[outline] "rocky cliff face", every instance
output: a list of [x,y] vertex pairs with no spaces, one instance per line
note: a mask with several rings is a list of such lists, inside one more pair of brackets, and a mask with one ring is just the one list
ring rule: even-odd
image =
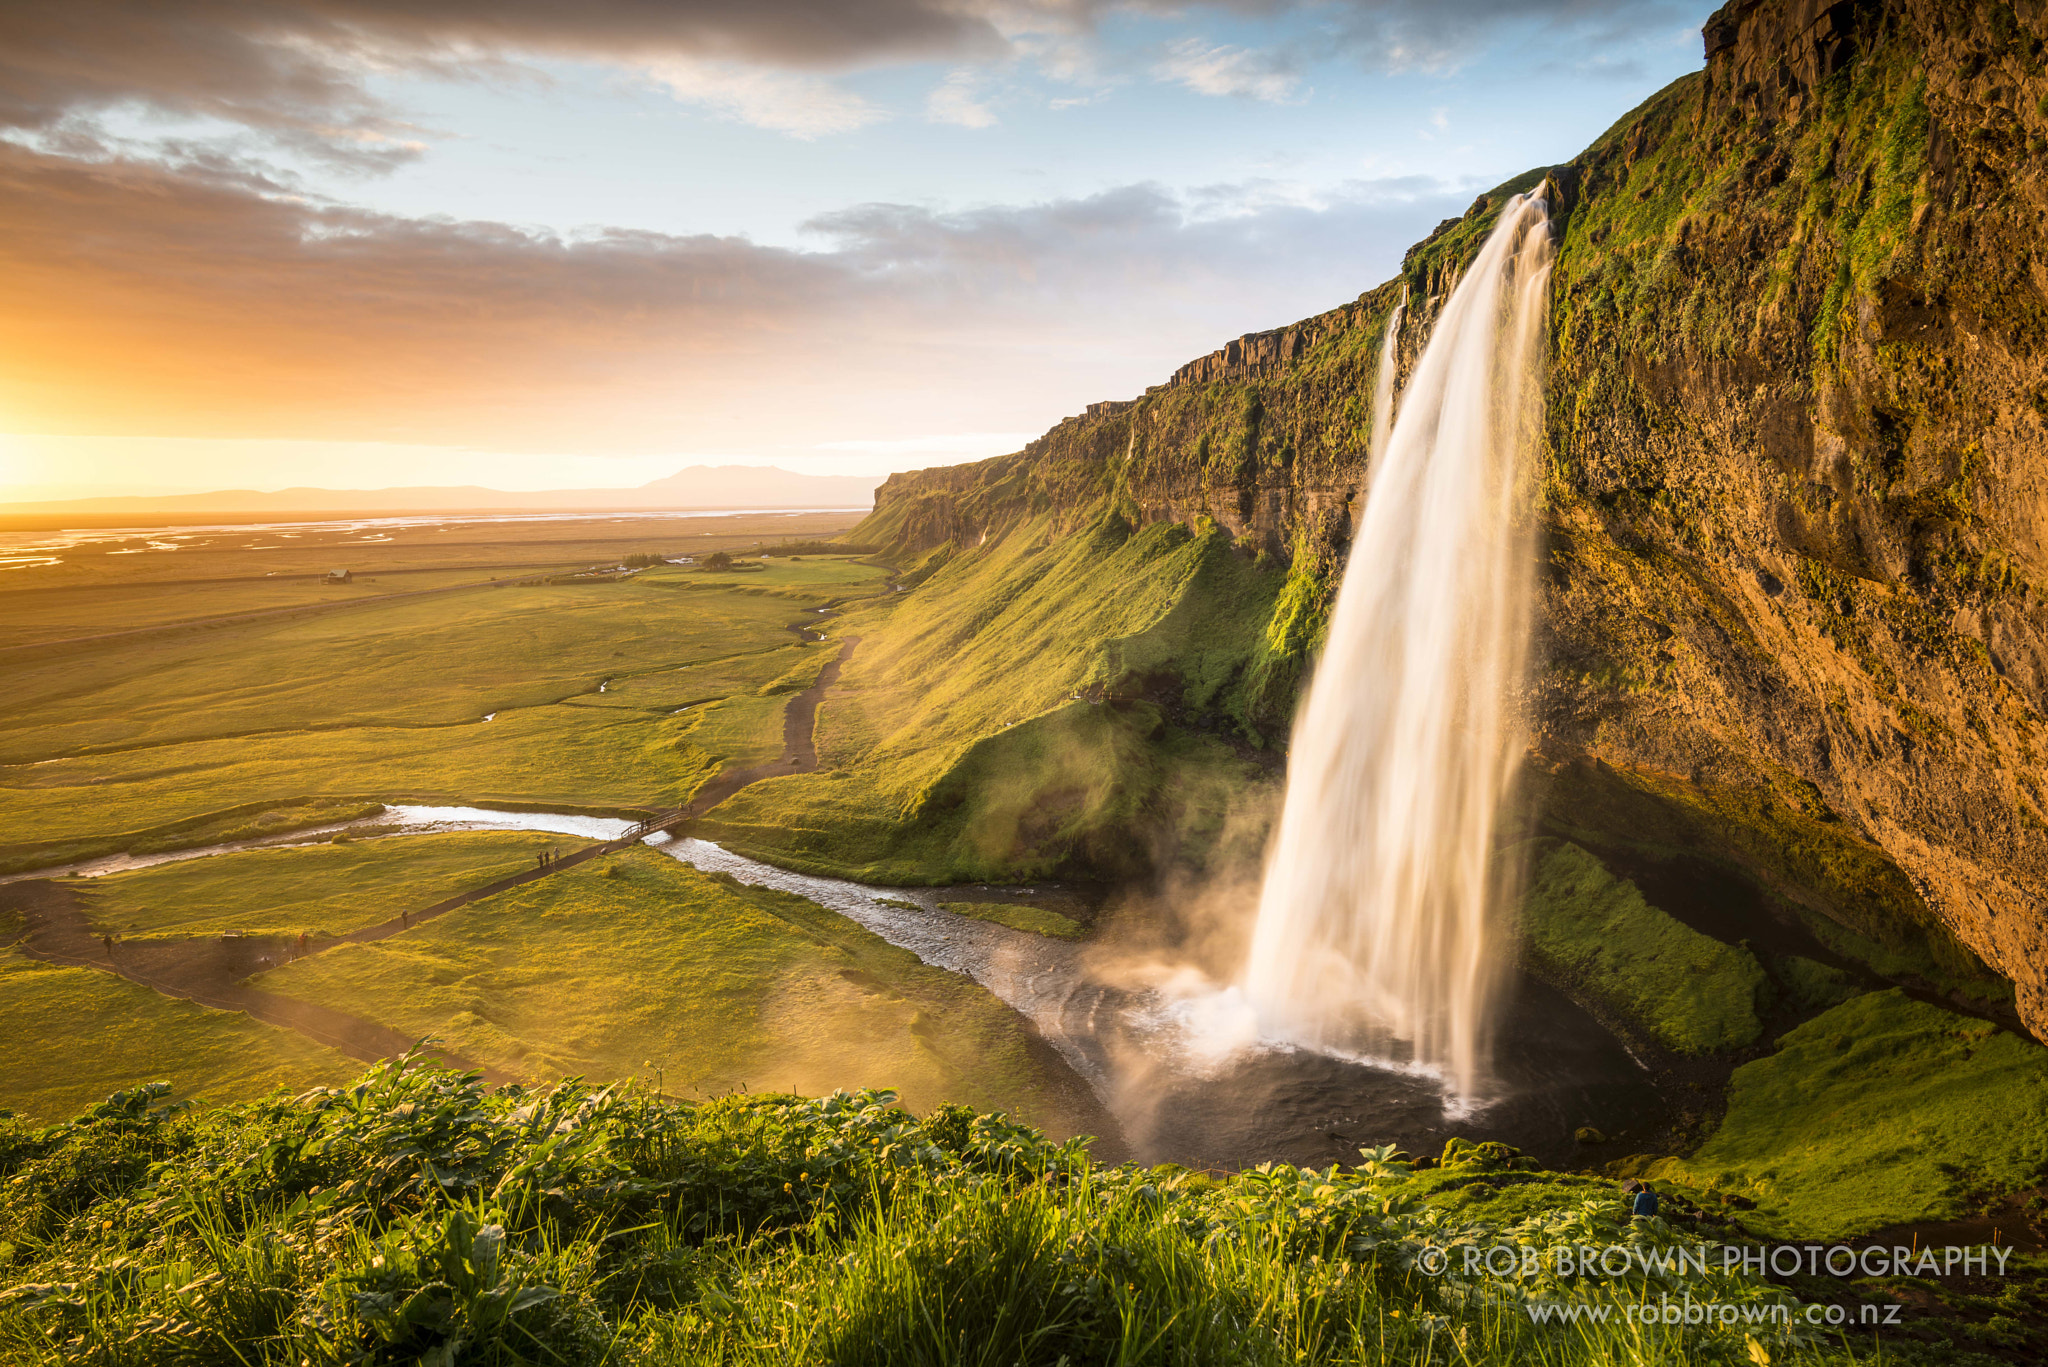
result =
[[[1287,578],[1264,634],[1269,650],[1305,659],[1316,643],[1363,474],[1377,346],[1393,304],[1407,292],[1406,362],[1507,194],[1544,184],[1558,227],[1546,441],[1537,507],[1548,531],[1540,669],[1531,686],[1532,787],[1546,825],[1597,845],[1694,852],[1743,873],[1830,940],[1940,986],[1969,980],[1973,954],[2015,985],[2019,1017],[2048,1036],[2048,598],[2048,6],[1925,0],[1738,0],[1705,26],[1706,68],[1654,97],[1573,162],[1503,185],[1410,252],[1400,277],[1331,313],[1231,343],[1130,404],[1097,405],[1010,458],[890,479],[862,540],[890,540],[905,552],[967,546],[1048,510],[1074,527],[1112,508],[1132,522],[1217,523],[1242,553]],[[1284,697],[1265,724],[1284,731]]]

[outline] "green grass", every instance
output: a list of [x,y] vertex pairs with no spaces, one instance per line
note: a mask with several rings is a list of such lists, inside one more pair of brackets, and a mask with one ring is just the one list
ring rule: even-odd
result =
[[1056,938],[1079,938],[1085,934],[1085,928],[1070,918],[1055,911],[1029,904],[988,902],[941,902],[939,907],[949,912],[1006,926],[1013,929]]
[[317,798],[300,801],[258,802],[200,814],[116,839],[85,837],[30,842],[0,847],[0,873],[11,873],[58,865],[120,851],[145,854],[281,835],[381,813],[386,804],[351,798]]
[[1944,1011],[1891,990],[1858,996],[1785,1034],[1776,1053],[1735,1070],[1722,1125],[1693,1157],[1662,1159],[1647,1169],[1651,1176],[1757,1202],[1754,1223],[1783,1236],[1841,1238],[1893,1224],[1964,1217],[1983,1198],[2036,1185],[2048,1171],[2048,1050],[1981,1020]]
[[882,882],[932,883],[1040,876],[1065,868],[1131,874],[1153,849],[1179,848],[1197,863],[1223,844],[1229,817],[1257,776],[1226,744],[1167,724],[1161,703],[1226,722],[1240,706],[1258,630],[1280,581],[1231,555],[1225,534],[1162,524],[1135,531],[1113,515],[1069,536],[1036,519],[913,578],[916,588],[854,607],[833,630],[862,639],[819,712],[820,773],[759,783],[721,806],[707,832],[738,849],[788,864]]
[[1661,857],[1691,853],[1734,867],[1800,920],[1831,952],[1862,963],[1882,976],[1925,982],[1987,1002],[2011,1001],[2012,985],[1986,968],[1929,909],[1897,865],[1879,848],[1862,840],[1830,812],[1813,785],[1784,770],[1757,769],[1740,785],[1694,784],[1654,770],[1568,765],[1531,771],[1533,794],[1549,829],[1579,844]]
[[0,761],[17,762],[254,734],[371,726],[447,726],[474,723],[488,713],[547,706],[596,689],[609,678],[654,672],[742,651],[788,645],[788,605],[740,593],[675,594],[628,582],[483,589],[398,602],[372,609],[235,628],[233,634],[181,637],[81,658],[66,656],[11,666],[12,704],[0,726]]
[[1592,999],[1665,1047],[1689,1055],[1733,1049],[1753,1042],[1762,1030],[1756,1007],[1768,988],[1768,976],[1748,948],[1723,944],[1686,926],[1645,901],[1633,884],[1610,874],[1595,856],[1570,843],[1546,840],[1534,843],[1535,862],[1524,901],[1521,937],[1536,971]]
[[[37,832],[40,846],[126,848],[176,823],[196,820],[234,805],[298,803],[308,796],[543,804],[555,808],[642,813],[681,802],[716,766],[718,757],[691,742],[696,719],[598,708],[544,707],[508,712],[490,723],[443,727],[357,727],[265,739],[200,741],[151,751],[77,758],[8,773],[0,794],[16,830]],[[0,848],[7,858],[36,850],[26,845]]]
[[[745,564],[762,567],[738,582],[724,581],[723,586],[750,591],[770,591],[820,600],[870,594],[884,589],[887,572],[870,563],[851,557],[822,557],[804,556],[794,561],[786,558],[772,558],[764,562],[750,559]],[[688,587],[720,585],[719,576],[704,574],[698,566],[668,566],[653,567],[642,576],[647,582]]]
[[151,1111],[149,1095],[123,1095],[47,1133],[0,1130],[0,1234],[10,1254],[0,1293],[0,1356],[28,1367],[87,1361],[193,1364],[530,1363],[667,1367],[671,1364],[1013,1365],[1230,1363],[1253,1367],[1673,1367],[1740,1362],[1795,1367],[1866,1360],[1823,1337],[1774,1328],[1534,1323],[1532,1303],[1632,1308],[1682,1296],[1769,1312],[1791,1302],[1779,1287],[1715,1272],[1500,1278],[1417,1270],[1427,1250],[1499,1243],[1531,1247],[1543,1266],[1558,1247],[1626,1243],[1663,1254],[1694,1239],[1656,1219],[1624,1225],[1614,1193],[1570,1196],[1526,1219],[1492,1223],[1453,1216],[1405,1194],[1406,1165],[1381,1157],[1359,1173],[1268,1167],[1220,1181],[1175,1170],[1092,1167],[1081,1148],[958,1106],[916,1117],[886,1093],[726,1098],[706,1104],[572,1083],[488,1095],[471,1079],[393,1061],[348,1087],[179,1119]]
[[316,606],[453,585],[476,583],[494,577],[485,569],[454,569],[400,574],[332,586],[320,582],[309,571],[295,570],[290,577],[266,577],[193,584],[121,584],[52,592],[0,592],[0,647],[163,625],[214,616],[271,609]]
[[686,594],[631,582],[479,591],[328,618],[246,628],[143,647],[21,665],[17,703],[0,724],[0,754],[25,762],[0,770],[0,792],[14,833],[37,839],[0,845],[0,868],[27,869],[112,851],[200,843],[194,831],[237,814],[326,802],[408,799],[512,803],[641,815],[681,802],[722,765],[758,762],[781,752],[784,693],[808,683],[830,658],[831,647],[797,644],[786,626],[802,614],[781,598],[725,590]]
[[162,995],[94,969],[45,965],[10,950],[0,953],[0,1013],[9,1042],[0,1052],[0,1106],[41,1123],[54,1122],[117,1090],[161,1079],[176,1079],[176,1097],[200,1096],[216,1101],[239,1101],[281,1086],[294,1090],[343,1081],[361,1066],[344,1055],[238,1013],[222,1012]]
[[253,934],[341,934],[423,908],[457,894],[534,867],[537,853],[586,843],[569,837],[536,832],[451,832],[236,852],[103,876],[79,884],[95,931],[129,936],[210,935],[230,930]]
[[536,1080],[570,1073],[606,1080],[635,1075],[651,1060],[676,1088],[712,1094],[734,1089],[823,1090],[875,1078],[925,1106],[951,1100],[1011,1109],[1052,1124],[1060,1119],[1045,1078],[1028,1052],[1022,1020],[968,979],[920,964],[914,956],[799,898],[716,879],[651,850],[637,848],[471,904],[395,939],[341,947],[260,976],[263,989],[379,1021],[414,1037],[437,1036],[466,1057]]

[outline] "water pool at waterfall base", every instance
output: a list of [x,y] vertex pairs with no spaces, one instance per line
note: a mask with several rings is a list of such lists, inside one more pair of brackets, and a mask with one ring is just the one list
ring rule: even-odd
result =
[[1122,1121],[1132,1157],[1143,1162],[1176,1162],[1199,1168],[1236,1168],[1267,1160],[1319,1167],[1357,1162],[1360,1148],[1392,1143],[1416,1157],[1435,1156],[1450,1137],[1506,1142],[1552,1167],[1575,1167],[1588,1160],[1574,1133],[1587,1126],[1624,1145],[1631,1135],[1648,1139],[1668,1122],[1668,1110],[1647,1072],[1613,1035],[1563,994],[1533,979],[1516,978],[1503,996],[1503,1016],[1487,1095],[1462,1098],[1433,1070],[1392,1060],[1364,1060],[1282,1043],[1249,1042],[1219,1052],[1173,1046],[1154,1031],[1135,1031],[1122,1048],[1111,1047],[1115,1085],[1109,1104]]

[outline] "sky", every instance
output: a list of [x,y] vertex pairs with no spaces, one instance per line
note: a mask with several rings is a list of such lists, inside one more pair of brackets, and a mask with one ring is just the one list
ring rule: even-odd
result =
[[1569,158],[1649,94],[1699,66],[1706,4],[1667,0],[298,0],[0,0],[0,502],[205,489],[470,484],[510,489],[631,486],[694,464],[772,464],[813,473],[880,473],[1003,454],[1094,400],[1129,397],[1232,338],[1338,306],[1393,274],[1406,247],[1500,180]]

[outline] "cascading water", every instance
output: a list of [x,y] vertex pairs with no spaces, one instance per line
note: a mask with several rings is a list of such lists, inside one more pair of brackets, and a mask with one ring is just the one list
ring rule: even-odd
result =
[[[1269,855],[1243,988],[1261,1035],[1338,1053],[1393,1059],[1437,1072],[1457,1097],[1478,1098],[1487,1090],[1488,1023],[1503,964],[1493,837],[1520,745],[1510,697],[1525,668],[1533,549],[1521,475],[1541,393],[1536,371],[1551,259],[1547,210],[1540,196],[1516,196],[1447,302],[1405,389],[1391,431],[1380,411],[1364,507],[1316,673],[1294,728],[1284,809]],[[1395,316],[1391,323],[1381,390],[1390,397]]]
[[1372,433],[1368,470],[1372,471],[1380,468],[1391,434],[1392,400],[1398,365],[1398,348],[1401,325],[1406,313],[1408,294],[1404,285],[1402,297],[1390,314],[1384,336],[1372,411]]

